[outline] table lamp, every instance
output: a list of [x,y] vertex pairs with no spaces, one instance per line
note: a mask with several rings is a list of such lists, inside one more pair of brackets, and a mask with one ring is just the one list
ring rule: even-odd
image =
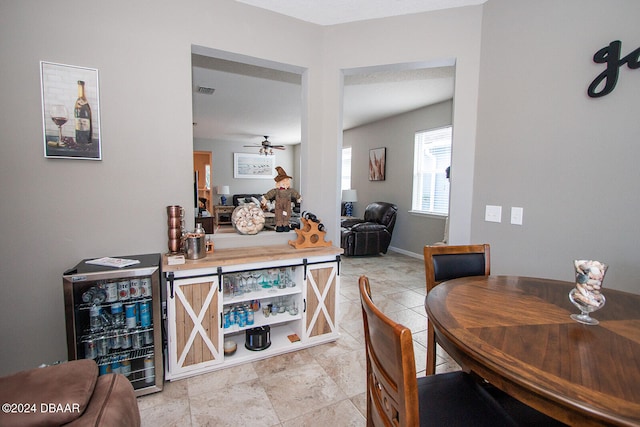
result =
[[230,194],[230,190],[228,185],[223,185],[217,187],[217,193],[220,195],[221,205],[224,206],[226,205],[226,199],[227,201],[226,195]]
[[351,217],[353,213],[353,202],[357,202],[357,191],[354,189],[350,189],[346,190],[342,190],[342,200],[345,204],[345,212],[348,217]]

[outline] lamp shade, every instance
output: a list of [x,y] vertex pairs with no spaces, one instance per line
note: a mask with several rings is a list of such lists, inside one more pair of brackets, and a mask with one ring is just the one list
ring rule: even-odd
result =
[[346,190],[342,190],[342,202],[357,202],[357,191],[354,189],[350,189]]
[[217,194],[222,195],[226,195],[230,194],[230,191],[229,186],[225,185],[221,185],[223,186],[217,186]]

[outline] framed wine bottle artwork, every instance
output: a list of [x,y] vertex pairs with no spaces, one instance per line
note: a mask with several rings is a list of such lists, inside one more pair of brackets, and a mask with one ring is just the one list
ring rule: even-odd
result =
[[55,158],[97,160],[102,160],[102,154],[100,132],[100,112],[98,70],[90,68],[40,61],[44,150],[45,158]]

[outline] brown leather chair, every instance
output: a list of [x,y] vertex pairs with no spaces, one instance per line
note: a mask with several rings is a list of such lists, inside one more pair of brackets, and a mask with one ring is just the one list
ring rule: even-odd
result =
[[[490,244],[478,244],[476,245],[438,246],[424,246],[424,258],[426,278],[426,288],[427,294],[441,282],[461,277],[485,275],[490,275]],[[435,332],[432,324],[428,321],[427,330],[427,355],[426,374],[431,375],[435,373],[436,361],[436,343]]]
[[47,367],[28,370],[0,378],[0,402],[5,403],[22,405],[27,403],[33,406],[28,411],[0,412],[0,426],[63,426],[139,427],[141,422],[137,401],[130,381],[123,374],[107,374],[98,376],[98,367],[93,359],[81,359]]
[[376,255],[387,252],[391,239],[396,220],[397,210],[397,205],[386,202],[375,202],[368,205],[365,210],[364,219],[352,218],[348,218],[341,221],[341,246],[344,250],[344,254],[349,256],[370,255]]
[[412,335],[410,329],[393,321],[381,312],[372,301],[369,282],[367,276],[362,276],[358,279],[363,317],[367,366],[367,426],[444,426],[451,427],[514,426],[519,425],[487,391],[468,374],[460,371],[416,378],[416,373]]

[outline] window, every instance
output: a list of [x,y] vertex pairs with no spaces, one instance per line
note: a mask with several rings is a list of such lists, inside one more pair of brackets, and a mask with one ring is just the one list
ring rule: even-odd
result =
[[342,149],[342,169],[341,186],[341,190],[351,189],[351,167],[352,151],[351,147]]
[[416,132],[415,137],[413,190],[412,211],[440,215],[448,215],[449,207],[449,181],[446,177],[446,170],[451,163],[452,126],[445,127],[426,131]]

